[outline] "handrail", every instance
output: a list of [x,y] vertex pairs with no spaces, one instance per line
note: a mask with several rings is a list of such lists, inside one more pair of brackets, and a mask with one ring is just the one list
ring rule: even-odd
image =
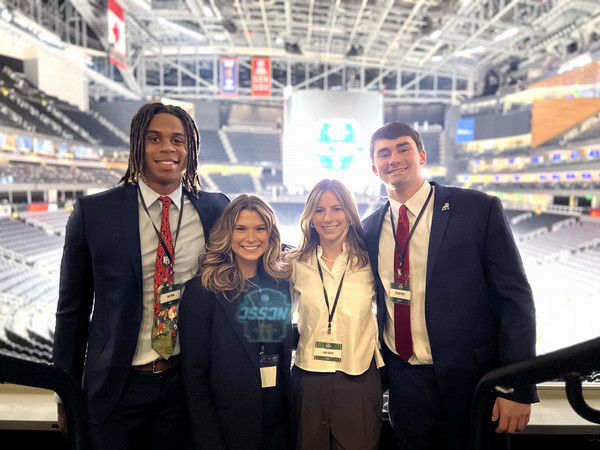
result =
[[89,439],[87,431],[87,409],[81,387],[75,378],[70,373],[51,364],[33,362],[0,354],[0,383],[9,383],[52,390],[58,394],[65,407],[67,423],[69,450],[87,450],[89,446]]
[[594,423],[600,423],[600,411],[589,406],[583,397],[581,382],[587,375],[600,370],[600,338],[593,339],[523,361],[498,368],[489,372],[479,381],[473,400],[473,405],[471,413],[471,442],[474,450],[483,450],[489,448],[489,436],[487,432],[494,402],[498,393],[511,393],[517,388],[525,387],[552,380],[564,379],[567,398],[574,411],[583,418]]

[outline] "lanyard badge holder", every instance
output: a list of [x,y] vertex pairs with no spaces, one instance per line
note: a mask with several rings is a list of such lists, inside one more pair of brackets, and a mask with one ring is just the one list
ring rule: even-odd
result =
[[396,248],[396,251],[400,260],[400,266],[398,269],[398,274],[394,273],[394,280],[398,279],[398,283],[394,281],[390,283],[390,300],[394,303],[406,305],[410,305],[411,301],[410,276],[407,269],[403,274],[403,269],[404,257],[407,252],[411,238],[424,213],[433,193],[433,186],[430,186],[430,190],[426,200],[421,209],[409,234],[405,244],[404,249],[401,250],[398,245],[392,211],[390,209],[390,220]]
[[336,294],[332,309],[330,306],[327,292],[325,288],[322,270],[317,256],[317,264],[319,273],[323,286],[324,299],[328,309],[328,326],[326,332],[319,333],[315,341],[314,354],[314,359],[319,361],[342,362],[342,349],[343,335],[337,332],[332,333],[332,322],[338,303],[348,264],[346,262],[346,267],[340,281]]
[[259,363],[261,380],[261,387],[264,388],[277,387],[277,373],[279,361],[279,355],[277,354],[268,355],[264,353],[264,343],[261,348]]

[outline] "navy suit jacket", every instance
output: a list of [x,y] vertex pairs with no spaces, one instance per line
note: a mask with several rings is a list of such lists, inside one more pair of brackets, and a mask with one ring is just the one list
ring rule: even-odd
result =
[[[427,266],[425,310],[427,330],[431,346],[435,372],[447,416],[458,426],[464,427],[468,420],[472,398],[478,382],[489,370],[535,356],[535,312],[531,289],[526,277],[518,251],[499,199],[474,190],[446,187],[433,182],[435,193]],[[377,287],[377,312],[380,336],[387,325],[384,289],[378,271],[379,240],[384,217],[389,205],[387,203],[363,221],[367,247]],[[537,402],[536,388],[532,386],[502,397],[525,403]],[[394,373],[387,373],[387,377],[393,377]]]
[[[67,370],[81,381],[88,404],[90,422],[102,423],[114,408],[123,391],[130,370],[138,339],[143,307],[143,290],[137,189],[135,185],[125,185],[78,199],[67,223],[65,243],[62,260],[53,354],[54,365]],[[186,193],[201,217],[206,241],[209,236],[210,230],[228,202],[227,196],[219,193],[200,192],[198,199]]]
[[[210,450],[227,449],[259,450],[261,446],[263,407],[263,390],[261,383],[259,356],[256,343],[248,341],[235,317],[241,298],[232,303],[221,294],[216,294],[203,288],[200,277],[194,277],[186,285],[180,308],[181,318],[179,323],[182,366],[187,401],[190,412],[191,426],[197,448]],[[289,427],[288,448],[292,448],[293,443],[291,380],[292,329],[290,320],[286,325],[286,335],[282,342],[282,353],[279,368],[279,389],[283,390]],[[268,288],[282,292],[290,303],[289,285],[287,281],[278,281],[262,274],[263,289]]]

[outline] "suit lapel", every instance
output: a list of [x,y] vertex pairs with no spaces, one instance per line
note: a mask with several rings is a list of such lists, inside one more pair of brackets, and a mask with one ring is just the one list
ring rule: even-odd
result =
[[116,207],[118,211],[117,217],[119,218],[121,225],[121,234],[122,242],[130,256],[130,258],[136,277],[139,286],[142,287],[142,271],[141,252],[139,230],[139,214],[138,207],[137,190],[134,185],[126,185],[121,192],[119,201]]
[[427,269],[427,286],[432,278],[433,269],[435,266],[440,247],[448,224],[454,209],[454,205],[451,196],[451,191],[445,187],[441,186],[436,183],[432,183],[435,188],[435,194],[429,247]]
[[379,242],[384,219],[389,206],[389,201],[388,201],[364,221],[365,236],[366,244],[372,271],[375,281],[377,296],[377,315],[379,339],[383,340],[383,333],[386,326],[385,313],[386,309],[385,304],[385,291],[380,277],[378,268],[379,258]]
[[365,237],[368,254],[374,274],[378,274],[378,264],[379,242],[384,218],[389,207],[389,201],[387,201],[379,210],[374,213],[373,219],[365,230]]
[[253,364],[257,368],[259,368],[258,354],[255,342],[249,342],[244,335],[243,326],[237,321],[236,316],[237,310],[240,304],[244,301],[243,294],[232,303],[227,300],[221,295],[218,296],[218,300],[221,306],[224,310],[232,328],[233,328],[238,338]]

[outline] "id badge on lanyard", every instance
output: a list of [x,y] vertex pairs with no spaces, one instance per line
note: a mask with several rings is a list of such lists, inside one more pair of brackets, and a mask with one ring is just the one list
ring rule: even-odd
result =
[[261,388],[277,387],[277,369],[279,361],[279,354],[268,355],[261,353],[259,363],[260,368],[261,384]]
[[314,360],[338,362],[342,362],[342,348],[343,336],[338,333],[332,333],[332,322],[336,310],[349,261],[348,258],[344,272],[340,280],[333,305],[331,309],[326,288],[324,283],[322,270],[317,256],[317,265],[323,288],[324,299],[328,310],[328,326],[326,331],[318,334],[316,341],[315,339]]
[[158,301],[161,306],[171,306],[179,303],[181,296],[181,284],[174,284],[167,286],[162,286],[158,294]]
[[323,361],[342,362],[342,348],[343,336],[338,333],[331,333],[325,332],[319,334],[315,340],[314,357],[315,360]]
[[410,305],[411,301],[410,276],[408,275],[401,275],[399,281],[400,282],[391,282],[389,292],[390,300],[394,303],[406,305]]
[[411,298],[410,286],[408,285],[397,283],[391,283],[390,290],[390,298],[392,302],[400,304],[410,305],[410,296]]

